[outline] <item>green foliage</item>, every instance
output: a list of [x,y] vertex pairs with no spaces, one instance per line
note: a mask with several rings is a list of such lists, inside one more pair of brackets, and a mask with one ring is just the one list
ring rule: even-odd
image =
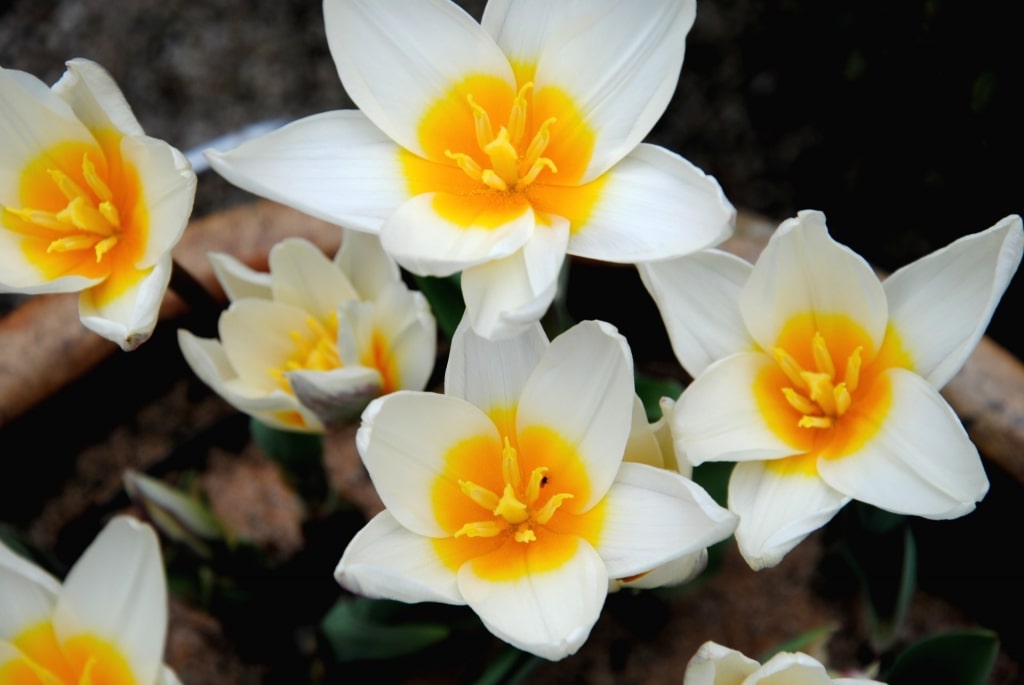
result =
[[985,685],[996,661],[1000,645],[997,635],[990,630],[974,630],[954,631],[923,639],[904,650],[885,673],[883,680],[890,685],[915,685],[919,683],[941,683],[945,685]]
[[658,420],[662,414],[659,402],[662,397],[668,397],[674,399],[678,398],[683,389],[683,385],[677,380],[670,378],[660,378],[637,372],[635,376],[635,389],[643,404],[649,423]]
[[321,622],[321,629],[336,658],[340,662],[387,659],[417,652],[442,641],[450,635],[448,624],[423,622],[407,619],[408,605],[386,600],[374,600],[358,597],[347,597],[338,601]]
[[458,325],[462,318],[465,307],[462,296],[459,273],[448,277],[412,276],[420,292],[426,297],[440,329],[447,339],[451,339]]

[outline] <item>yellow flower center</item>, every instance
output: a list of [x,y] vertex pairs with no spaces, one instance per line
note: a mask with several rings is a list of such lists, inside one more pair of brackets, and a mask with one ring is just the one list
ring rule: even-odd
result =
[[306,318],[307,330],[290,330],[289,335],[294,345],[292,353],[279,367],[269,369],[269,373],[276,379],[281,389],[291,394],[293,392],[285,374],[289,372],[303,370],[326,371],[342,367],[337,345],[338,327],[338,313],[332,313],[326,320],[322,321],[311,315]]
[[779,367],[791,382],[791,386],[780,388],[783,396],[789,405],[802,415],[797,425],[802,428],[831,428],[836,420],[850,408],[853,394],[857,390],[862,362],[861,357],[863,346],[859,344],[847,358],[842,382],[836,383],[836,369],[824,338],[817,330],[810,342],[814,364],[813,370],[804,369],[796,359],[782,348],[776,347],[771,352]]
[[46,621],[24,631],[12,640],[12,644],[21,651],[23,658],[9,661],[0,668],[0,685],[129,685],[138,685],[127,660],[117,647],[106,640],[97,636],[86,634],[74,636],[63,643],[58,642],[50,622]]

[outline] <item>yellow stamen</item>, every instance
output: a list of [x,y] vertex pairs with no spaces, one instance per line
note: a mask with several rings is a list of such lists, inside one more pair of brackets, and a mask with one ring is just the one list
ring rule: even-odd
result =
[[814,357],[817,370],[831,378],[835,376],[835,367],[825,341],[821,333],[816,331],[812,340],[812,352]]
[[99,176],[93,163],[86,153],[83,157],[83,175],[90,188],[99,199],[104,202],[109,202],[114,198],[109,187]]
[[822,413],[820,407],[813,402],[797,392],[793,388],[783,387],[782,391],[788,403],[795,409],[801,413],[807,415],[814,415]]
[[467,101],[473,112],[477,142],[480,148],[484,149],[494,138],[493,130],[489,115],[484,108],[475,102],[471,93],[466,96]]
[[521,478],[516,450],[511,445],[509,439],[505,437],[502,455],[502,462],[501,466],[503,481],[507,484],[511,485],[514,489],[518,489],[521,482]]
[[455,533],[454,537],[492,537],[496,536],[507,529],[507,525],[503,526],[496,520],[490,520],[488,521],[480,521],[467,523]]
[[459,480],[458,483],[463,493],[476,503],[485,509],[492,512],[498,507],[499,501],[498,496],[491,491],[470,481]]
[[511,484],[506,483],[502,496],[492,513],[503,518],[511,524],[518,524],[528,520],[530,516],[527,505],[519,500]]
[[833,423],[832,418],[825,416],[808,416],[804,415],[798,422],[798,426],[802,428],[816,428],[823,429],[832,427]]
[[809,372],[804,371],[802,375],[809,389],[810,399],[816,403],[821,407],[823,413],[831,416],[836,414],[834,388],[831,377],[828,374]]
[[83,189],[62,171],[58,169],[48,169],[47,172],[58,188],[68,201],[73,201],[80,198],[87,199],[87,195]]
[[68,236],[52,241],[47,248],[47,252],[65,252],[91,248],[100,240],[99,236],[78,234]]
[[546,482],[546,474],[548,470],[546,467],[536,467],[531,473],[530,479],[525,493],[525,497],[527,504],[532,504],[538,499],[542,485]]
[[848,410],[852,403],[852,397],[845,382],[836,385],[833,391],[834,395],[837,415],[841,416]]
[[802,376],[802,369],[799,364],[791,355],[781,348],[776,347],[771,350],[773,358],[777,364],[796,388],[803,389],[807,388],[806,384]]
[[861,354],[863,347],[858,345],[853,351],[847,361],[844,381],[847,388],[851,393],[856,391],[859,384],[860,372],[862,363]]
[[548,523],[554,514],[561,505],[564,500],[573,498],[573,495],[569,493],[559,493],[551,497],[540,510],[536,512],[534,519],[537,523],[542,525]]

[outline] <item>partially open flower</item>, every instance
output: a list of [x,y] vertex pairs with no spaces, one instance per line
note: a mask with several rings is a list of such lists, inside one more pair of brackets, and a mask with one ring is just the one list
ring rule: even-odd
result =
[[79,311],[83,325],[126,349],[134,349],[152,334],[171,272],[170,251],[180,238],[191,212],[197,178],[182,153],[161,141],[146,136],[108,73],[91,61],[79,59],[68,62],[66,74],[50,89],[30,74],[0,68],[0,260],[0,291],[29,293],[80,292]]
[[780,652],[762,665],[737,651],[710,641],[703,644],[688,664],[682,685],[885,685],[877,681],[863,678],[833,678],[819,661],[804,653]]
[[179,685],[176,675],[162,663],[168,619],[166,584],[158,540],[151,528],[128,517],[116,517],[103,530],[70,571],[63,584],[43,570],[0,544],[0,685],[80,685],[84,683],[111,685]]
[[356,417],[373,397],[401,389],[423,389],[435,362],[436,339],[435,322],[424,296],[407,288],[399,277],[397,266],[383,252],[376,237],[347,231],[340,251],[333,262],[309,241],[296,238],[283,241],[270,250],[270,274],[255,272],[225,254],[210,255],[218,278],[232,302],[219,321],[220,340],[199,338],[186,331],[179,331],[179,341],[183,354],[197,375],[236,408],[273,427],[308,432],[322,432],[327,424]]

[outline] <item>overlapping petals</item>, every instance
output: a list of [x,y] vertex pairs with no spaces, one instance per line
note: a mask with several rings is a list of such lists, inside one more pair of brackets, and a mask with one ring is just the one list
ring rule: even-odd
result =
[[680,397],[674,425],[678,445],[692,461],[738,461],[729,486],[729,507],[741,516],[736,535],[743,556],[755,568],[774,565],[809,533],[826,523],[851,497],[893,512],[939,519],[956,517],[971,511],[989,487],[976,449],[938,389],[959,369],[979,339],[1019,262],[1024,244],[1020,216],[1006,217],[988,230],[964,238],[908,266],[881,283],[863,259],[830,239],[821,213],[803,212],[781,225],[754,267],[715,251],[640,266],[643,279],[658,304],[679,359],[696,380]]
[[358,449],[386,508],[351,541],[336,569],[336,578],[345,588],[373,597],[470,605],[493,634],[522,649],[553,660],[574,653],[586,639],[599,614],[611,580],[643,574],[685,558],[694,568],[708,545],[730,535],[736,519],[684,476],[648,464],[622,463],[627,442],[646,453],[659,447],[630,436],[634,405],[630,356],[624,340],[607,324],[585,321],[548,344],[538,324],[511,339],[488,341],[473,332],[465,319],[453,339],[444,396],[404,391],[374,400],[365,412],[357,437]]
[[175,674],[161,663],[167,627],[167,593],[158,541],[151,528],[125,516],[113,519],[74,566],[63,584],[0,544],[0,684],[34,682],[73,685],[83,682],[165,685],[178,684]]
[[191,212],[197,178],[182,153],[164,142],[146,137],[115,83],[101,67],[85,59],[71,60],[63,77],[50,89],[29,74],[0,68],[0,146],[5,151],[0,167],[0,291],[32,293],[80,292],[79,311],[84,326],[127,349],[135,348],[151,335],[171,273],[171,250],[181,236]]
[[789,685],[885,685],[878,681],[857,677],[845,677],[833,678],[821,663],[807,654],[796,652],[780,652],[762,665],[739,652],[710,641],[703,644],[688,664],[682,685],[752,685],[782,683]]
[[234,406],[273,427],[310,432],[322,432],[329,423],[355,418],[374,396],[404,388],[422,389],[433,368],[436,344],[435,322],[423,295],[409,290],[401,281],[396,264],[381,250],[377,237],[357,232],[348,232],[333,263],[308,241],[289,238],[270,250],[270,273],[257,273],[226,254],[210,255],[216,275],[232,302],[219,321],[220,339],[201,339],[186,331],[178,332],[182,352],[197,375]]
[[715,180],[672,152],[640,142],[658,120],[674,92],[696,6],[692,1],[657,0],[640,11],[624,0],[603,0],[580,4],[537,2],[489,2],[480,25],[450,2],[329,0],[324,6],[328,42],[342,83],[361,111],[318,114],[225,153],[208,152],[212,167],[237,185],[341,225],[380,234],[383,245],[399,264],[418,274],[444,276],[463,271],[462,290],[473,329],[489,339],[511,336],[539,318],[551,303],[566,254],[622,263],[671,258],[712,246],[730,234],[735,214]]

